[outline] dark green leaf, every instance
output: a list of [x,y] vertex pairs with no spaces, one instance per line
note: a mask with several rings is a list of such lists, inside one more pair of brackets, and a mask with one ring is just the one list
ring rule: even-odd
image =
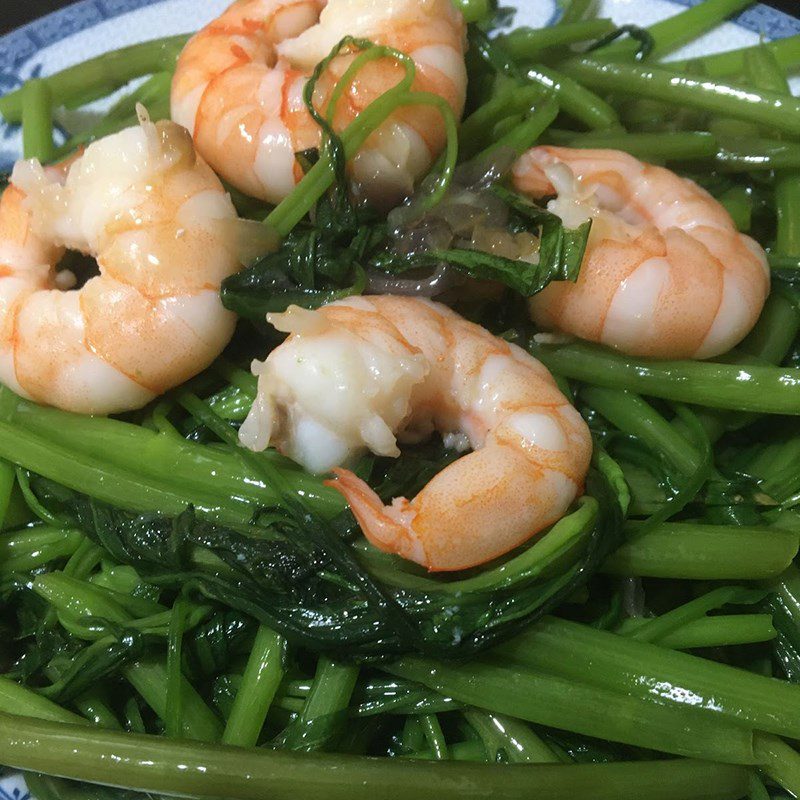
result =
[[[464,658],[508,637],[558,605],[584,583],[620,541],[622,513],[616,494],[604,474],[592,469],[587,482],[588,493],[597,499],[600,509],[595,522],[561,561],[555,574],[521,573],[509,584],[505,564],[535,551],[537,539],[502,562],[485,567],[474,591],[447,591],[449,578],[418,577],[407,589],[370,578],[390,600],[389,606],[373,602],[351,578],[334,553],[312,529],[313,519],[271,509],[269,524],[254,523],[249,531],[237,531],[203,522],[190,511],[177,518],[135,514],[107,507],[77,493],[53,492],[51,483],[34,477],[31,484],[43,503],[56,505],[60,512],[68,509],[76,524],[121,562],[131,565],[151,583],[177,588],[190,584],[195,589],[284,633],[290,640],[316,651],[326,651],[347,659],[371,660],[415,649],[437,657]],[[420,470],[408,469],[405,478],[395,469],[371,476],[372,484],[389,488],[416,481]],[[342,520],[341,531],[352,531],[352,518]],[[399,628],[396,613],[403,615],[403,627]],[[414,632],[413,638],[405,635],[406,626]]]
[[354,211],[342,212],[340,199],[327,195],[318,205],[314,228],[292,232],[283,242],[278,251],[262,257],[246,269],[228,278],[223,282],[221,295],[224,306],[247,319],[262,323],[267,313],[284,311],[289,305],[295,304],[307,308],[316,308],[340,298],[364,292],[366,280],[362,265],[368,254],[386,239],[385,225],[363,223]]

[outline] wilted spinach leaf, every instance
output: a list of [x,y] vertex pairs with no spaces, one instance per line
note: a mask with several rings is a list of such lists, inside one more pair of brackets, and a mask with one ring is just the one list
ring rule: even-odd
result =
[[[200,520],[191,509],[174,518],[153,514],[137,514],[113,508],[35,476],[30,483],[41,502],[64,513],[117,560],[135,567],[150,583],[177,588],[190,584],[206,595],[282,631],[291,641],[313,650],[331,653],[341,658],[369,661],[415,650],[436,657],[465,658],[509,636],[557,606],[591,575],[618,543],[623,513],[614,489],[603,473],[592,469],[587,482],[588,493],[596,499],[598,510],[593,523],[581,531],[554,574],[540,575],[535,541],[503,561],[504,567],[490,566],[479,571],[480,580],[465,589],[449,589],[449,579],[436,580],[421,573],[386,582],[373,573],[368,578],[388,600],[378,603],[343,566],[336,549],[314,529],[314,515],[303,517],[281,508],[268,509],[246,530],[231,529]],[[418,459],[409,461],[402,469],[377,462],[370,471],[372,483],[391,493],[405,488],[433,465],[429,449]],[[337,526],[340,547],[356,532],[352,518],[345,514]],[[517,577],[508,582],[509,571]]]
[[[503,207],[502,218],[508,225],[498,228],[498,234],[528,232],[539,240],[538,258],[529,260],[509,258],[481,250],[458,238],[455,232],[444,237],[450,244],[443,247],[428,243],[425,236],[419,236],[421,247],[397,246],[407,231],[389,230],[390,226],[349,203],[338,188],[319,203],[314,226],[296,230],[285,239],[278,251],[262,257],[243,271],[225,280],[222,287],[223,305],[245,318],[261,323],[267,313],[284,311],[291,303],[313,309],[346,296],[362,293],[366,286],[366,271],[399,275],[413,271],[434,272],[444,264],[475,279],[499,282],[526,298],[536,294],[553,281],[577,280],[591,225],[589,221],[575,229],[566,228],[559,218],[498,184],[501,173],[492,173],[489,184],[465,190],[473,203]],[[414,219],[415,202],[425,196],[411,200],[405,210],[411,218],[411,233],[419,234],[432,224],[439,230],[449,230],[443,220],[449,202],[458,204],[464,192],[464,186],[454,188],[451,197],[445,197],[440,206]]]
[[297,229],[286,238],[278,251],[262,257],[243,271],[226,279],[222,287],[222,301],[227,308],[250,320],[263,321],[266,313],[283,311],[292,303],[307,308],[316,308],[337,299],[363,292],[366,282],[362,265],[366,253],[385,238],[385,231],[381,225],[362,224],[354,213],[344,212],[339,216],[335,213],[342,205],[333,198],[326,198],[320,205],[315,226],[311,228]]

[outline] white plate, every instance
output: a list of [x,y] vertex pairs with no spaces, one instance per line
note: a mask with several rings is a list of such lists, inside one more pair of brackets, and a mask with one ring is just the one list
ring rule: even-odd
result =
[[[229,4],[228,0],[108,0],[83,0],[0,37],[0,94],[6,93],[32,76],[45,75],[104,52],[141,41],[197,29],[217,15]],[[756,44],[760,38],[773,39],[800,33],[800,20],[763,5],[756,5],[731,22],[726,23],[674,54],[674,58],[684,58]],[[630,23],[645,26],[676,13],[684,7],[696,5],[699,0],[603,0],[600,13],[620,24]],[[556,0],[516,0],[519,10],[515,22],[538,27],[550,23],[558,14]],[[0,123],[0,171],[8,170],[22,151],[18,128]],[[13,776],[0,781],[0,800],[30,800],[23,781]],[[800,95],[800,80],[795,80],[792,88]]]

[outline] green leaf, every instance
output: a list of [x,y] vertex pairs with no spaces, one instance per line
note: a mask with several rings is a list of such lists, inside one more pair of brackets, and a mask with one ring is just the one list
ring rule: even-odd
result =
[[368,252],[386,238],[385,226],[363,223],[355,212],[346,213],[341,210],[341,199],[329,196],[318,204],[315,228],[290,233],[278,251],[262,257],[246,269],[228,278],[223,282],[221,294],[223,304],[240,316],[261,323],[267,313],[282,312],[292,303],[307,308],[317,308],[338,299],[364,292],[366,277],[361,265]]
[[275,258],[271,261],[259,263],[225,281],[222,290],[222,301],[226,308],[251,321],[262,322],[267,314],[285,311],[291,304],[310,309],[315,309],[339,299],[363,293],[366,283],[365,271],[357,264],[352,264],[352,284],[339,288],[311,288],[291,281],[279,259]]
[[[41,502],[70,514],[77,526],[119,561],[132,566],[151,583],[180,590],[189,583],[204,595],[255,618],[309,649],[367,661],[414,650],[437,657],[466,658],[510,636],[559,605],[589,578],[619,544],[623,514],[619,497],[603,472],[593,468],[587,479],[588,494],[595,499],[582,502],[573,514],[514,553],[483,568],[452,576],[432,577],[422,572],[404,575],[393,569],[390,581],[354,548],[357,562],[389,602],[377,604],[351,576],[336,553],[313,528],[314,516],[295,515],[289,508],[274,507],[243,532],[201,520],[190,510],[177,517],[129,512],[104,505],[38,477],[30,481]],[[369,480],[384,490],[406,490],[420,472],[411,465],[400,471],[395,464],[380,477],[384,464],[375,463]],[[345,544],[355,531],[354,520],[346,513],[335,525]],[[430,451],[417,466],[429,464]]]

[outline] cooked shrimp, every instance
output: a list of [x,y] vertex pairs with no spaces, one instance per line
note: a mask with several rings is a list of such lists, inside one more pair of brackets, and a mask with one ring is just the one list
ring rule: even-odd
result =
[[414,443],[439,430],[451,446],[474,451],[458,459],[433,478],[412,501],[399,497],[386,507],[368,485],[346,469],[338,468],[332,485],[346,497],[366,537],[377,547],[438,571],[460,570],[503,555],[561,517],[582,489],[593,445],[586,425],[558,388],[546,368],[517,346],[510,344],[434,302],[398,296],[373,296],[336,302],[313,312],[294,307],[285,313],[268,317],[273,325],[292,335],[263,362],[253,362],[260,381],[256,402],[239,435],[244,445],[260,451],[271,443],[313,471],[323,472],[347,462],[367,449],[382,456],[398,456],[397,439]]
[[[219,282],[238,268],[234,209],[215,174],[196,156],[188,133],[173,123],[144,123],[95,142],[67,167],[43,169],[37,161],[18,162],[0,202],[0,381],[22,396],[78,413],[103,414],[135,409],[201,371],[220,353],[232,334],[236,318],[220,305]],[[101,273],[74,289],[75,275],[55,269],[66,246],[95,257]]]
[[[172,85],[172,118],[192,131],[199,152],[222,177],[247,194],[274,203],[286,197],[303,174],[294,154],[319,145],[320,132],[303,103],[303,89],[314,67],[347,35],[368,39],[378,45],[391,46],[412,57],[418,69],[413,89],[430,91],[446,99],[458,117],[463,109],[466,85],[464,22],[449,0],[239,0],[189,41],[179,60]],[[351,165],[352,179],[363,194],[387,204],[410,193],[414,181],[426,172],[445,144],[445,129],[439,112],[429,107],[417,106],[400,109],[373,135]],[[382,59],[365,65],[336,109],[334,124],[338,131],[402,77],[403,69],[391,59]],[[352,54],[336,58],[316,88],[315,105],[324,109],[334,86],[356,56]]]
[[577,283],[555,282],[531,300],[532,318],[543,327],[614,347],[628,354],[665,358],[708,358],[724,353],[741,341],[757,321],[769,291],[770,281],[765,251],[752,239],[738,232],[728,212],[700,186],[661,167],[645,164],[625,153],[612,150],[587,150],[537,146],[522,156],[512,171],[517,190],[536,198],[558,193],[548,207],[573,227],[592,217],[593,227]]

